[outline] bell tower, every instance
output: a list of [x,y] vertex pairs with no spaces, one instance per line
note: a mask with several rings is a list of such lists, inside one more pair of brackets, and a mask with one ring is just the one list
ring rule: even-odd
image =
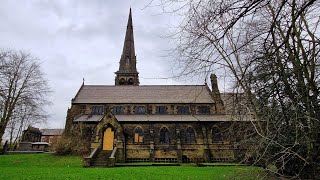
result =
[[131,7],[130,9],[128,21],[126,32],[123,49],[122,54],[120,60],[119,71],[115,72],[116,76],[115,81],[115,85],[135,85],[135,86],[139,85],[139,78],[138,74],[139,74],[136,67],[136,58],[134,46],[134,38],[133,33],[132,18]]

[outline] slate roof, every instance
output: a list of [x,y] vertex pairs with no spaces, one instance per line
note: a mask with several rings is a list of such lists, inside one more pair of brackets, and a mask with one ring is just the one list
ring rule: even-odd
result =
[[73,103],[214,103],[211,97],[211,93],[207,85],[153,85],[131,86],[119,86],[97,85],[83,85],[79,90],[76,96],[73,100]]
[[74,118],[74,122],[97,122],[101,121],[101,119],[105,116],[103,115],[81,115],[79,116],[78,116]]
[[248,114],[248,111],[246,105],[245,107],[246,102],[245,95],[242,93],[221,93],[221,99],[223,100],[226,113],[227,114],[240,114],[245,115],[243,114]]
[[147,122],[145,121],[152,122],[187,122],[193,122],[197,121],[206,122],[229,121],[249,121],[253,119],[249,116],[244,116],[238,117],[227,115],[115,115],[116,119],[120,122],[137,122],[142,121]]
[[57,136],[62,135],[62,134],[64,130],[65,129],[42,129],[40,130],[43,136],[52,136],[56,135]]

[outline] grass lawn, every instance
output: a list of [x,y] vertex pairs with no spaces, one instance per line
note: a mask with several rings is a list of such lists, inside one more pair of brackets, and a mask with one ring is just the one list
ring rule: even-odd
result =
[[250,166],[233,166],[211,167],[195,167],[190,165],[176,166],[161,166],[139,167],[126,167],[104,168],[82,168],[82,158],[75,156],[58,156],[51,154],[27,154],[19,155],[4,155],[0,156],[0,179],[59,179],[140,179],[154,179],[152,180],[161,179],[201,179],[257,179],[261,178],[260,174],[264,171],[262,168]]

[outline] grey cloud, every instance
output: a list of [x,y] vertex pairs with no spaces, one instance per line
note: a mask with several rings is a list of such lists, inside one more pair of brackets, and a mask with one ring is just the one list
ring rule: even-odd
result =
[[85,78],[85,84],[114,84],[114,72],[118,70],[118,65],[121,54],[127,22],[129,7],[132,6],[133,16],[133,22],[138,63],[138,68],[141,84],[182,84],[171,79],[159,79],[157,78],[171,76],[171,67],[172,59],[165,56],[164,51],[172,46],[168,44],[168,39],[159,38],[168,30],[169,18],[168,16],[161,14],[161,9],[157,8],[151,8],[141,9],[150,1],[120,1],[122,2],[99,0],[93,0],[89,1],[85,0],[36,0],[32,1],[2,0],[0,4],[0,48],[24,49],[40,59],[50,85],[54,91],[50,99],[54,104],[46,109],[51,116],[47,123],[44,127],[63,128],[67,109],[70,105],[70,101],[75,95],[82,83],[82,78]]

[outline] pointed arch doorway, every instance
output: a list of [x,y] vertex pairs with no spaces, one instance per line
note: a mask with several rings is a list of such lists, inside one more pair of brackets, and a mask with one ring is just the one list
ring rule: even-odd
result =
[[104,132],[103,143],[103,150],[113,150],[114,136],[114,130],[113,132],[112,128],[108,127],[109,128],[106,128]]

